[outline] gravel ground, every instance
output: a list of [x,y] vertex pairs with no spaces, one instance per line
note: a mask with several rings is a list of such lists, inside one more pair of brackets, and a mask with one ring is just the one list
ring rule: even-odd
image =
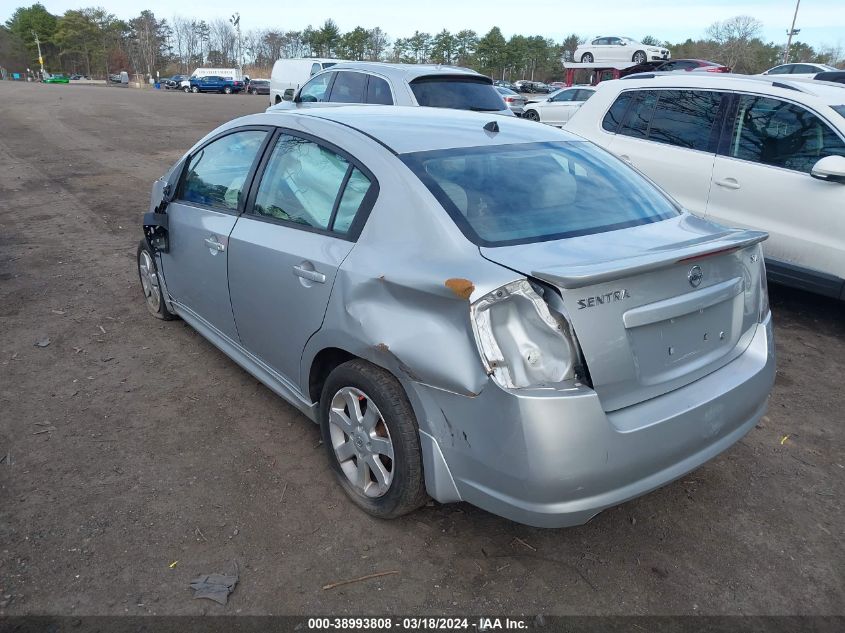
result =
[[[391,523],[369,518],[348,503],[328,472],[315,427],[180,321],[162,324],[146,314],[133,260],[151,184],[195,140],[225,120],[264,109],[266,97],[201,95],[74,85],[0,84],[0,515],[0,614],[302,614],[306,613],[785,614],[843,614],[843,529],[845,322],[842,305],[796,291],[772,288],[779,370],[768,415],[746,438],[699,470],[643,498],[609,509],[581,528],[542,531],[513,523],[464,504],[431,506]],[[230,570],[237,563],[242,578],[226,607],[193,598],[188,582],[199,574]],[[400,573],[324,591],[323,584],[394,569]]]

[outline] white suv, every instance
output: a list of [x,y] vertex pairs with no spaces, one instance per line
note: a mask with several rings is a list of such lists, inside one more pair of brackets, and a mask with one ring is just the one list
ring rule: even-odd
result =
[[594,96],[573,115],[565,129],[587,138],[638,168],[694,213],[725,224],[765,230],[771,235],[764,245],[769,280],[845,300],[845,87],[769,78],[726,75],[720,77],[683,75],[652,75],[601,83]]

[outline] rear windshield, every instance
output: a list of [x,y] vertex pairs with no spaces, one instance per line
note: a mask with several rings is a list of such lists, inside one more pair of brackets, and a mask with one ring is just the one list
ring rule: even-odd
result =
[[416,79],[410,84],[415,97],[420,106],[424,106],[479,111],[495,111],[506,110],[507,107],[488,79],[481,77],[477,78],[462,76],[428,76]]
[[399,157],[418,176],[471,241],[482,246],[500,246],[567,238],[638,226],[674,217],[679,213],[674,204],[641,175],[605,152],[586,142],[554,142],[463,148],[403,154]]

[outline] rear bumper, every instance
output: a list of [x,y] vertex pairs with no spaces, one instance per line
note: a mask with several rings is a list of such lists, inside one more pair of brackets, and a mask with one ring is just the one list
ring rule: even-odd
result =
[[439,491],[452,490],[462,499],[484,509],[522,523],[542,527],[561,527],[582,524],[604,509],[656,489],[700,466],[741,439],[764,413],[775,373],[775,358],[770,317],[760,326],[745,353],[720,369],[678,390],[608,414],[604,412],[595,392],[586,388],[506,391],[491,383],[477,396],[472,398],[417,385],[419,397],[425,408],[427,433],[432,439],[436,460],[429,454],[425,463],[438,466],[425,474],[430,493],[437,499]]

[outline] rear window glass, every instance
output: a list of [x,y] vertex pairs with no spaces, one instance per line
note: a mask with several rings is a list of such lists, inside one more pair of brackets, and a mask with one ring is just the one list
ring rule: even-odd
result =
[[386,81],[370,74],[367,89],[367,95],[366,102],[372,104],[394,105],[389,85]]
[[844,117],[845,117],[845,105],[833,105],[835,106],[831,106],[834,110]]
[[585,142],[563,142],[463,148],[404,154],[399,157],[423,182],[469,239],[478,245],[497,246],[552,240],[597,233],[645,224],[676,216],[678,212],[674,204],[639,174],[605,152]]
[[507,109],[507,107],[491,83],[482,79],[476,79],[458,76],[430,76],[416,79],[410,84],[415,97],[420,106],[460,109],[476,111],[498,111]]

